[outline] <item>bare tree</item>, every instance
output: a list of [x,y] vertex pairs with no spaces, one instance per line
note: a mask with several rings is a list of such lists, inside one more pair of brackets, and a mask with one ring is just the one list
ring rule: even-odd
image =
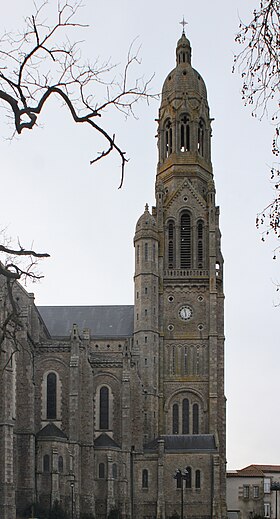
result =
[[[274,129],[272,141],[272,152],[274,159],[271,169],[271,179],[274,189],[274,198],[256,217],[256,226],[265,225],[261,240],[265,240],[265,236],[271,233],[280,239],[280,169],[277,161],[280,151],[280,144],[279,140],[280,128],[279,118],[280,100],[280,0],[260,0],[258,8],[253,11],[253,17],[249,23],[240,22],[239,31],[235,39],[242,47],[242,51],[235,57],[233,71],[238,70],[242,78],[242,99],[245,105],[251,106],[251,113],[253,117],[263,118],[264,116],[270,119]],[[276,247],[274,257],[276,259],[276,252],[280,248]]]
[[[12,134],[20,135],[23,131],[33,129],[38,123],[39,117],[51,97],[58,97],[69,111],[75,123],[85,124],[104,138],[106,145],[105,149],[91,158],[90,165],[114,152],[118,153],[121,163],[121,171],[120,188],[123,183],[125,165],[127,161],[126,152],[118,145],[115,134],[110,134],[100,123],[101,115],[110,109],[116,109],[122,112],[125,116],[134,115],[134,106],[141,98],[147,101],[155,96],[149,92],[150,81],[130,78],[132,66],[139,63],[138,54],[130,47],[124,68],[118,77],[116,69],[109,61],[101,63],[97,59],[94,63],[82,62],[79,42],[71,39],[72,33],[87,27],[76,20],[78,11],[81,6],[80,2],[75,0],[56,0],[56,21],[50,25],[44,20],[45,12],[48,6],[47,0],[42,0],[32,16],[26,18],[24,30],[16,35],[6,31],[0,38],[0,106],[5,112],[12,127]],[[20,310],[14,296],[14,288],[17,281],[27,279],[37,280],[42,276],[34,270],[39,259],[48,257],[47,253],[38,253],[33,250],[27,250],[20,245],[12,248],[4,242],[0,247],[0,280],[7,299],[6,310],[0,321],[0,348],[6,336],[15,339],[15,333],[20,326]],[[17,260],[28,260],[26,266]]]

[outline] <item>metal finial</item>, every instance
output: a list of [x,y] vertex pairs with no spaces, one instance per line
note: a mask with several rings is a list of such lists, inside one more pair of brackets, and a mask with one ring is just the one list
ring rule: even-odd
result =
[[183,20],[179,22],[183,27],[183,34],[185,34],[185,24],[186,26],[188,22],[185,21],[184,17],[183,15]]

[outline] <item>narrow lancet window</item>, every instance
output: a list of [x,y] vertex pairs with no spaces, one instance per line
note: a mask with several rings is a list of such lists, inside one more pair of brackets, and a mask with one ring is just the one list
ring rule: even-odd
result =
[[142,488],[148,488],[148,470],[146,469],[145,468],[142,472]]
[[48,374],[47,379],[47,419],[52,420],[57,418],[57,375],[52,372]]
[[58,469],[59,473],[63,473],[63,458],[64,457],[60,456],[58,458]]
[[192,264],[191,257],[191,221],[190,214],[188,213],[184,213],[181,218],[181,268],[191,268],[191,262]]
[[190,466],[189,465],[186,469],[187,473],[186,482],[186,488],[192,488],[192,470]]
[[109,429],[109,391],[107,387],[103,386],[100,390],[100,402],[99,417],[100,429]]
[[185,152],[190,151],[190,131],[189,120],[188,116],[185,114],[181,117],[180,124],[180,150],[181,152]]
[[193,404],[193,434],[199,434],[199,408],[198,404]]
[[185,434],[189,434],[189,401],[188,399],[184,399],[182,405],[182,433]]
[[178,404],[174,404],[172,409],[173,413],[172,420],[172,434],[179,434],[179,408]]
[[198,153],[202,156],[204,156],[204,148],[205,130],[204,123],[201,119],[199,122],[198,129]]

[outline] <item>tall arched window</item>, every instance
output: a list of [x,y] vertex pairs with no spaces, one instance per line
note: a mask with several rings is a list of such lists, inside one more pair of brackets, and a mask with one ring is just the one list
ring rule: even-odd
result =
[[173,406],[172,411],[172,434],[179,434],[179,407],[177,403],[176,402]]
[[98,476],[100,479],[104,479],[105,477],[105,467],[104,463],[99,463],[98,472]]
[[181,217],[181,237],[180,235],[181,241],[181,268],[191,268],[191,262],[192,264],[191,257],[191,218],[189,212],[184,212]]
[[64,457],[60,456],[58,458],[58,469],[59,473],[63,473],[63,458]]
[[50,456],[47,454],[45,454],[43,458],[43,472],[50,472]]
[[113,463],[112,468],[112,477],[115,479],[117,479],[117,474],[118,476],[117,471],[118,473],[117,468],[117,464],[115,463]]
[[100,429],[109,429],[109,392],[108,387],[104,386],[100,388],[100,399],[99,420],[99,425]]
[[145,468],[142,472],[142,488],[148,488],[148,470],[146,469]]
[[175,266],[175,229],[174,222],[169,222],[168,227],[168,268],[174,268]]
[[190,131],[189,120],[188,116],[185,114],[181,116],[180,123],[180,151],[183,152],[190,151]]
[[172,127],[170,119],[168,119],[165,124],[164,129],[164,156],[165,158],[169,156],[172,152],[173,143],[172,142]]
[[200,489],[201,487],[201,475],[200,470],[196,470],[195,475],[195,487],[196,489]]
[[182,433],[185,434],[189,434],[189,400],[185,398],[182,403]]
[[202,119],[200,119],[198,127],[198,141],[197,145],[198,149],[198,153],[202,156],[204,156],[204,147],[205,131],[205,127],[204,123]]
[[203,268],[203,261],[204,249],[203,245],[204,235],[204,225],[202,220],[199,220],[197,224],[197,267],[199,268]]
[[57,418],[57,375],[52,372],[47,375],[47,419],[51,420]]
[[186,488],[192,488],[192,470],[190,466],[186,467],[187,474],[186,481]]
[[197,403],[193,404],[193,434],[199,434],[199,407]]

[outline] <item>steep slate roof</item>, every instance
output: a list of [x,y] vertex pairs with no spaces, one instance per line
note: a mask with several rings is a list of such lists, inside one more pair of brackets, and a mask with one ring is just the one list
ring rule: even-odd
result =
[[37,307],[42,318],[49,332],[52,337],[69,337],[73,324],[77,325],[80,333],[86,328],[90,329],[91,336],[96,337],[127,337],[133,335],[134,306],[130,305],[123,305],[119,306],[41,306]]
[[206,434],[204,435],[164,435],[160,437],[145,445],[144,446],[144,450],[154,451],[158,451],[158,440],[164,440],[165,451],[216,451],[216,447],[214,435]]
[[120,449],[120,446],[110,437],[105,433],[103,433],[99,436],[98,436],[94,442],[94,446],[97,448],[103,448],[107,447],[112,448],[116,448]]
[[50,437],[67,439],[67,437],[65,433],[54,424],[53,423],[49,423],[42,429],[36,434],[37,438],[50,438]]

